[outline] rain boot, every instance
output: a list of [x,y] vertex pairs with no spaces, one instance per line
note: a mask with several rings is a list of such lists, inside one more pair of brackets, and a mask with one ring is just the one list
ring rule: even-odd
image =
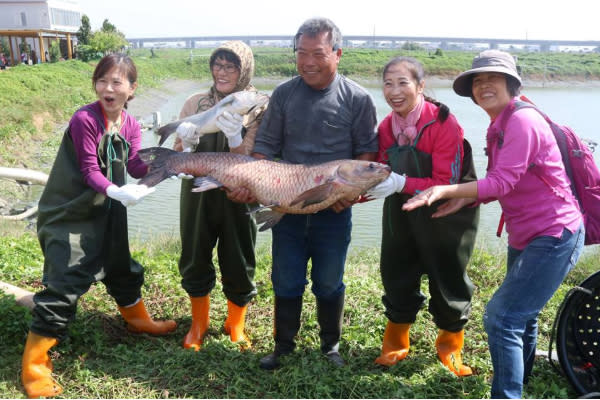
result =
[[147,333],[153,335],[164,335],[176,330],[176,322],[172,320],[158,321],[152,320],[145,307],[143,300],[140,299],[138,302],[131,306],[121,307],[120,305],[118,308],[122,316],[127,323],[127,329],[133,333]]
[[183,345],[184,348],[192,348],[196,351],[200,350],[203,340],[208,328],[210,320],[209,317],[209,312],[210,300],[209,295],[198,297],[190,297],[191,304],[192,322],[189,331],[184,338]]
[[440,329],[435,343],[439,357],[443,365],[444,365],[451,371],[458,376],[467,376],[472,375],[472,371],[470,367],[462,364],[461,352],[464,344],[464,330],[456,332],[452,332]]
[[52,377],[53,366],[47,351],[52,347],[58,344],[58,340],[56,338],[41,336],[30,331],[28,335],[22,360],[22,368],[21,379],[26,392],[29,398],[52,397],[59,395],[63,389]]
[[291,353],[295,348],[295,343],[294,339],[299,330],[302,305],[302,297],[286,298],[275,296],[275,303],[274,332],[275,347],[273,352],[260,360],[260,369],[271,370],[278,368],[280,365],[279,357],[283,355]]
[[227,301],[228,311],[228,315],[224,324],[224,329],[226,333],[230,335],[230,338],[233,343],[242,342],[242,348],[246,349],[251,347],[251,343],[244,331],[246,314],[248,306],[247,304],[241,307],[229,300]]
[[380,356],[375,359],[375,363],[385,366],[392,366],[406,357],[409,351],[410,344],[409,335],[410,323],[395,323],[388,320],[383,339],[382,350]]
[[317,298],[317,317],[320,328],[321,350],[334,365],[339,367],[343,366],[345,362],[339,353],[339,343],[341,336],[343,316],[344,297],[343,293],[335,299],[327,300]]

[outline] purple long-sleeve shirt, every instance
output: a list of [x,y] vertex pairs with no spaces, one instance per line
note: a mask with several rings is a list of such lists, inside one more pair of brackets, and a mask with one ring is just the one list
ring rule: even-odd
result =
[[[97,192],[106,194],[106,190],[112,183],[102,174],[97,155],[97,149],[104,132],[102,126],[90,112],[84,109],[80,109],[72,117],[70,123],[70,130],[79,165],[84,181]],[[121,118],[122,122],[120,133],[130,144],[127,171],[133,178],[142,178],[147,172],[147,167],[139,157],[137,153],[141,146],[141,130],[138,122],[123,110]],[[100,102],[89,104],[99,117],[103,118]]]
[[582,218],[575,198],[571,195],[565,197],[542,180],[538,175],[543,175],[552,186],[561,188],[563,193],[571,193],[559,150],[549,125],[537,111],[531,108],[522,108],[513,113],[507,121],[503,139],[499,135],[501,122],[505,113],[510,112],[509,108],[515,100],[514,98],[498,117],[492,121],[488,129],[487,139],[488,167],[486,177],[477,181],[478,200],[485,203],[495,200],[500,202],[505,218],[509,246],[522,250],[533,239],[539,236],[561,237],[564,228],[574,233],[581,223]]

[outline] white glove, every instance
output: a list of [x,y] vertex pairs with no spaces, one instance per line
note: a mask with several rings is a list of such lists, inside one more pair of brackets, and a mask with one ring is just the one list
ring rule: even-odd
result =
[[183,122],[176,128],[176,132],[182,143],[183,151],[186,152],[190,152],[192,148],[198,144],[200,139],[204,134],[196,132],[197,126],[192,123],[188,122]]
[[125,207],[134,205],[141,201],[142,198],[151,193],[155,191],[154,187],[149,188],[145,185],[131,184],[127,184],[121,187],[114,185],[109,186],[106,190],[107,196],[111,198],[121,202]]
[[230,113],[226,111],[217,118],[216,123],[217,127],[224,133],[228,140],[229,148],[234,148],[240,146],[242,142],[242,128],[243,116],[239,114],[235,113]]
[[174,176],[173,174],[171,177],[171,179],[176,180],[187,180],[195,178],[193,177],[195,176],[191,175],[182,172]]
[[374,199],[384,198],[392,194],[401,192],[404,186],[406,181],[406,177],[393,172],[391,172],[387,179],[383,181],[374,187],[368,190],[365,195]]

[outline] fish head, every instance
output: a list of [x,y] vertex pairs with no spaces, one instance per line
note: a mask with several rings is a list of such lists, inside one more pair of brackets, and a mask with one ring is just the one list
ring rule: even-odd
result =
[[267,95],[252,91],[241,91],[230,94],[222,101],[228,100],[226,105],[227,111],[243,115],[249,112],[255,108],[261,107],[268,103],[269,98]]
[[372,161],[354,160],[349,160],[340,164],[337,171],[337,175],[343,182],[352,186],[358,187],[365,191],[376,185],[386,179],[391,172],[391,168],[387,165]]

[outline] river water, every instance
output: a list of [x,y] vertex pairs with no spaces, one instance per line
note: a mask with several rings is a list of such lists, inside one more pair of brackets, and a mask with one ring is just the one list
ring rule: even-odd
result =
[[[558,123],[571,126],[583,138],[588,138],[600,144],[600,131],[594,117],[600,103],[600,88],[577,87],[559,88],[525,88],[522,92],[548,114]],[[180,183],[176,180],[166,180],[158,185],[156,192],[146,198],[138,205],[128,208],[130,237],[143,240],[161,234],[179,236],[179,197]],[[478,176],[484,176],[487,160],[483,151],[485,144],[485,134],[489,121],[488,116],[468,98],[459,97],[448,86],[425,89],[428,95],[448,105],[465,131],[465,136],[472,145]],[[383,199],[353,206],[353,224],[351,248],[379,248],[381,236],[381,214]],[[491,251],[504,249],[506,245],[506,232],[498,239],[495,234],[501,210],[496,202],[482,206],[480,225],[478,235],[478,244]],[[196,87],[189,92],[183,91],[172,95],[159,109],[163,123],[176,119],[184,101],[194,91],[198,91]],[[375,100],[379,122],[391,111],[385,100],[380,87],[367,87]],[[157,139],[151,130],[143,133],[143,147],[156,146]],[[259,233],[258,239],[259,245],[271,242],[271,232]],[[272,91],[273,86],[259,88],[266,92]],[[600,150],[595,155],[596,161],[600,166]],[[165,146],[172,145],[168,141]]]

